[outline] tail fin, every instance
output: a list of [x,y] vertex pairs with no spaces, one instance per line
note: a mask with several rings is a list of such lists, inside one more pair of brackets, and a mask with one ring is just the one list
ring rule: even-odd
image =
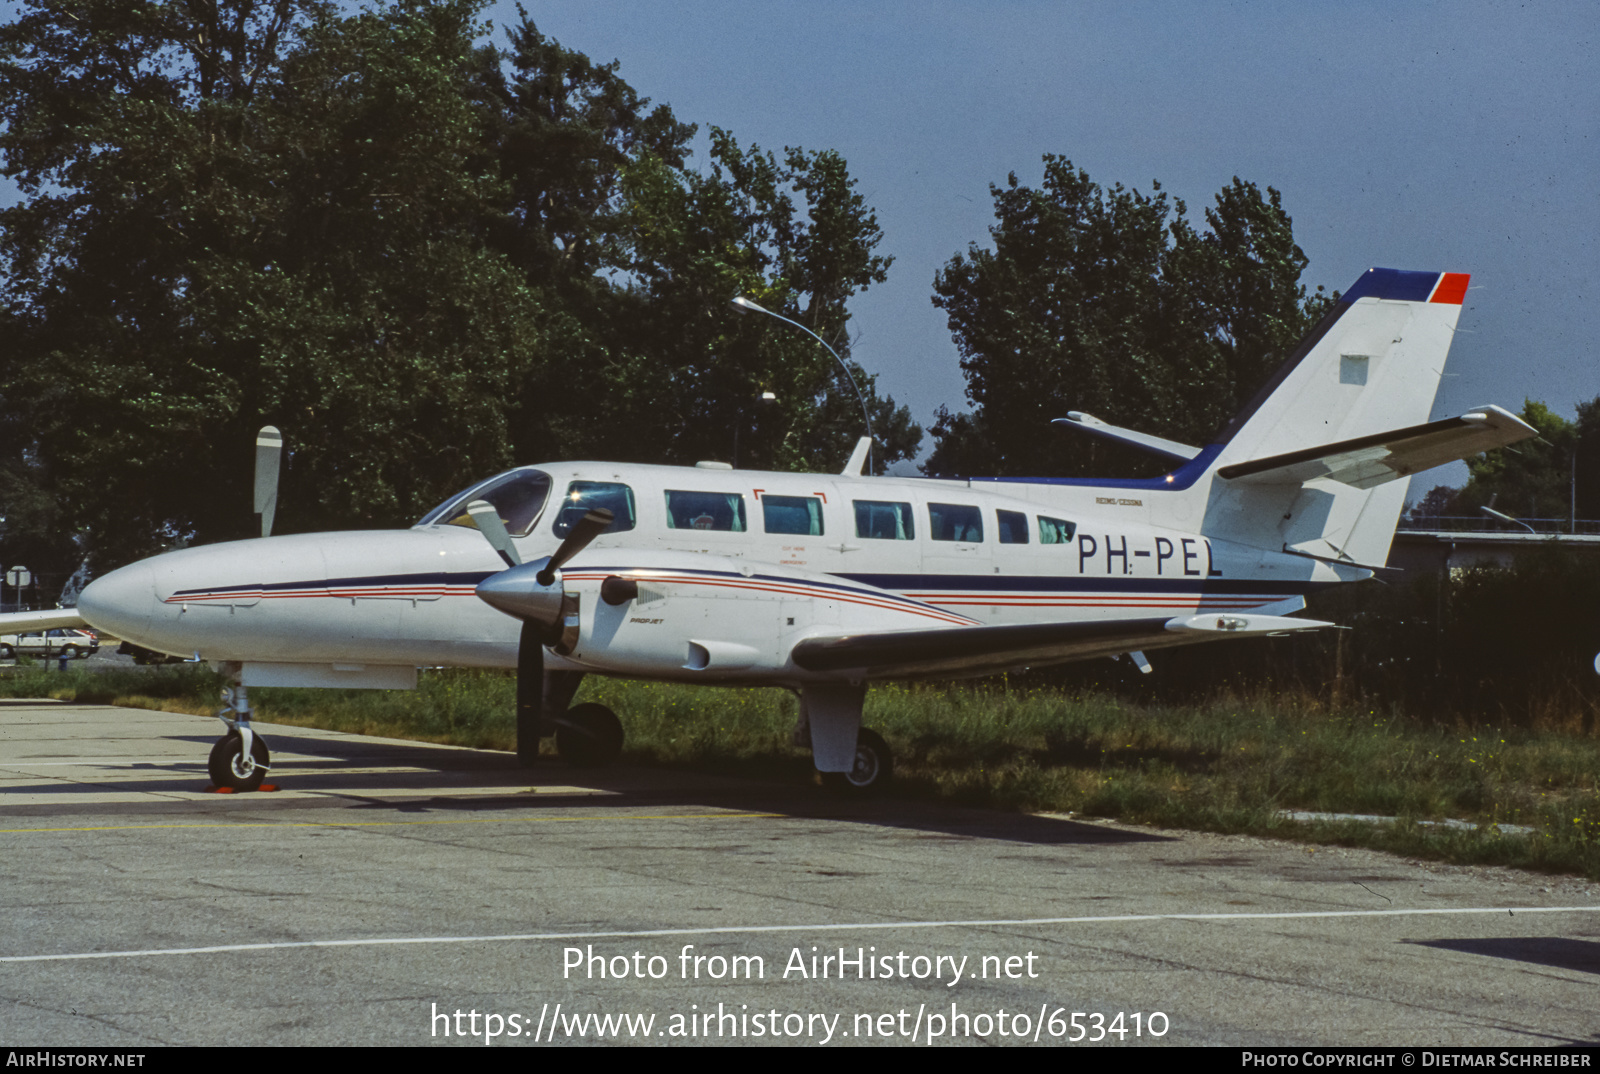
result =
[[1468,275],[1374,268],[1363,274],[1259,394],[1218,436],[1225,446],[1216,463],[1221,466],[1425,423],[1428,419],[1467,289]]
[[1353,483],[1335,466],[1318,467],[1302,460],[1328,460],[1351,450],[1375,451],[1380,465],[1403,433],[1414,439],[1428,420],[1470,278],[1466,274],[1373,269],[1359,278],[1254,400],[1229,423],[1208,453],[1213,475],[1203,531],[1220,537],[1363,565],[1383,564],[1405,498],[1406,483],[1392,479],[1412,472],[1397,462],[1386,473]]

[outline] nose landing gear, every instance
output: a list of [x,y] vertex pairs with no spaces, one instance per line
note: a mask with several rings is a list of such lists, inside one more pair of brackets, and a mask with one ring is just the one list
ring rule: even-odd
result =
[[208,769],[213,785],[220,790],[243,792],[259,790],[270,767],[270,754],[264,739],[253,731],[250,723],[251,713],[246,689],[236,670],[230,677],[233,683],[222,691],[224,706],[217,714],[229,731],[215,744],[209,756]]
[[252,735],[252,743],[247,756],[241,734],[230,732],[217,742],[210,753],[208,768],[212,783],[219,788],[225,787],[235,791],[253,791],[259,789],[270,766],[270,754],[260,735]]

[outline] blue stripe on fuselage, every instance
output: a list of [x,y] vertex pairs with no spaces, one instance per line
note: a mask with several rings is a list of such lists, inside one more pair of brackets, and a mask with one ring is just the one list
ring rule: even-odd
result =
[[[983,593],[1050,592],[1172,593],[1306,594],[1338,583],[1291,580],[1209,579],[1203,577],[1163,578],[1071,576],[1059,575],[1000,576],[988,575],[840,573],[831,576],[844,581],[836,583],[767,574],[745,576],[740,573],[671,568],[672,572],[838,589],[842,592],[858,592],[844,582],[852,582],[897,594],[913,591],[955,591]],[[177,591],[169,600],[191,597],[304,590],[395,587],[429,585],[474,588],[497,571],[436,572],[275,583],[249,584]],[[665,569],[618,566],[572,566],[573,571],[624,573]]]
[[1208,580],[1202,577],[1167,578],[1049,576],[1024,576],[897,574],[840,574],[849,580],[897,592],[928,591],[947,591],[1012,593],[1020,591],[1041,592],[1183,593],[1206,594],[1234,593],[1251,594],[1304,594],[1338,583],[1301,580]]

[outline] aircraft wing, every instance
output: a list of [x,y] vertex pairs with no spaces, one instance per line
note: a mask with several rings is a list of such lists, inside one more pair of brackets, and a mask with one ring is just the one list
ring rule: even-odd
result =
[[854,634],[809,638],[796,645],[791,654],[795,663],[808,671],[858,671],[870,679],[917,675],[981,675],[1024,666],[1052,664],[1196,642],[1316,629],[1333,625],[1327,622],[1261,614],[1210,613],[1190,616],[967,627]]
[[1362,490],[1418,472],[1536,436],[1538,431],[1506,410],[1492,404],[1456,417],[1222,467],[1216,473],[1230,482],[1289,485],[1327,478]]
[[0,613],[0,635],[25,633],[58,628],[83,627],[88,625],[75,608]]

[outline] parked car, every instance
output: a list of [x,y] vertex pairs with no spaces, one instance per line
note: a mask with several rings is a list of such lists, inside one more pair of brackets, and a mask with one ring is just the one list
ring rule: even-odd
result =
[[70,628],[59,628],[46,631],[20,634],[0,635],[0,659],[14,658],[19,655],[53,657],[85,658],[97,652],[99,647],[98,637],[92,631]]

